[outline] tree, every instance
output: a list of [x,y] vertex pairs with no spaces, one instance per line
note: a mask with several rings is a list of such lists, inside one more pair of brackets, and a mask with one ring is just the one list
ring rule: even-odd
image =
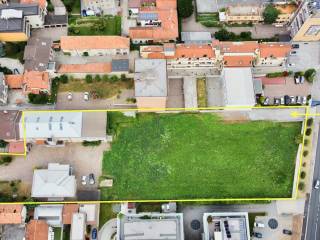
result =
[[236,36],[233,32],[229,32],[225,29],[222,29],[214,33],[215,38],[221,41],[225,41],[234,40]]
[[0,140],[0,148],[4,148],[9,144],[7,142],[1,139]]
[[191,16],[193,13],[194,9],[193,5],[193,1],[191,0],[178,0],[177,4],[178,6],[178,13],[179,17],[183,18],[187,18]]
[[275,22],[278,17],[278,16],[280,13],[281,12],[272,5],[273,4],[268,4],[264,10],[263,13],[264,22],[268,24],[271,24]]
[[309,69],[305,71],[304,76],[308,82],[312,83],[314,81],[316,74],[316,70],[312,68],[313,69]]

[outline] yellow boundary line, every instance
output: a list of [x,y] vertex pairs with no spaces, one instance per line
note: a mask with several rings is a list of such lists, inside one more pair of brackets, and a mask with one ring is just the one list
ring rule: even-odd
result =
[[293,117],[305,116],[303,130],[303,140],[300,155],[297,183],[296,181],[295,191],[291,194],[294,195],[290,198],[219,198],[221,199],[213,198],[182,199],[179,199],[138,200],[109,200],[87,201],[70,201],[48,202],[44,201],[30,202],[31,201],[23,202],[0,202],[0,204],[9,204],[7,205],[18,204],[30,205],[37,204],[104,204],[132,202],[148,203],[163,202],[213,202],[236,201],[263,201],[286,200],[296,200],[298,193],[298,186],[300,179],[300,175],[302,164],[303,153],[304,145],[303,143],[305,138],[307,123],[307,119],[309,115],[315,116],[309,113],[310,106],[273,106],[265,107],[261,106],[257,107],[245,106],[237,106],[233,107],[218,107],[196,108],[142,108],[120,109],[92,110],[26,110],[22,111],[23,140],[24,144],[24,153],[18,154],[0,153],[0,155],[22,156],[26,157],[27,153],[26,144],[26,130],[24,121],[24,117],[26,112],[33,112],[37,113],[41,112],[45,113],[48,112],[116,112],[139,111],[143,112],[180,111],[202,111],[219,110],[260,109],[295,109],[299,108],[307,110],[305,114],[295,113]]

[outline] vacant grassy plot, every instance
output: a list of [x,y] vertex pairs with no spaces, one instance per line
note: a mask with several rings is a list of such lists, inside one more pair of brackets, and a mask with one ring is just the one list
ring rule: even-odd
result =
[[69,35],[121,35],[121,17],[119,16],[114,16],[94,17],[96,16],[88,17],[78,17],[72,16],[69,20]]
[[197,93],[198,107],[207,107],[207,100],[206,83],[206,79],[204,78],[200,78],[198,79],[197,80]]
[[121,93],[121,90],[126,89],[131,89],[133,86],[133,80],[131,80],[123,81],[119,80],[115,82],[110,81],[109,79],[105,80],[102,79],[98,81],[94,79],[91,83],[87,83],[84,79],[73,79],[68,81],[68,83],[61,83],[59,86],[59,92],[86,92],[93,93],[98,96],[98,97],[103,99],[108,98],[115,96],[120,93]]
[[184,199],[207,198],[251,198],[274,197],[291,197],[297,147],[295,136],[300,134],[301,123],[285,123],[263,122],[226,123],[213,114],[139,114],[136,119],[123,117],[121,113],[108,113],[108,132],[115,132],[116,138],[112,145],[112,150],[105,153],[103,161],[103,174],[114,178],[114,186],[110,189],[102,189],[102,198],[122,200],[135,199]]

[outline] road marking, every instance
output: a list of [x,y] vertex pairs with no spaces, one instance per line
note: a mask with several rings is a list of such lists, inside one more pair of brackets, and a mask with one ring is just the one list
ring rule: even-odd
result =
[[315,227],[316,225],[315,230],[315,240],[317,240],[317,229],[318,225],[316,223]]

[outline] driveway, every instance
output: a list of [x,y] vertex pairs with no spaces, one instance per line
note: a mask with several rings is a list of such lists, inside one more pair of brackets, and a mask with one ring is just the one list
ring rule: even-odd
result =
[[68,28],[66,27],[55,27],[53,28],[47,28],[33,29],[31,33],[32,36],[39,37],[51,38],[53,41],[57,41],[61,39],[61,36],[67,36],[68,34]]
[[75,110],[82,109],[93,109],[98,110],[102,109],[129,108],[134,108],[137,106],[134,104],[128,103],[127,100],[129,98],[134,98],[134,90],[132,89],[123,89],[121,92],[119,99],[117,96],[107,99],[89,99],[89,101],[85,101],[83,98],[84,93],[82,93],[76,92],[72,93],[72,99],[70,102],[67,98],[68,93],[64,92],[58,93],[56,108],[56,109],[60,110],[69,109]]
[[48,163],[53,163],[70,164],[73,168],[74,173],[77,179],[78,189],[81,190],[89,190],[97,187],[97,182],[95,186],[90,186],[83,187],[81,184],[81,176],[84,175],[94,174],[97,181],[102,172],[102,166],[103,152],[109,149],[110,145],[107,143],[103,143],[99,146],[95,147],[84,147],[79,143],[68,143],[63,147],[54,147],[38,146],[34,145],[26,157],[15,157],[13,162],[6,166],[0,166],[0,180],[22,180],[23,182],[31,187],[34,168],[47,168]]

